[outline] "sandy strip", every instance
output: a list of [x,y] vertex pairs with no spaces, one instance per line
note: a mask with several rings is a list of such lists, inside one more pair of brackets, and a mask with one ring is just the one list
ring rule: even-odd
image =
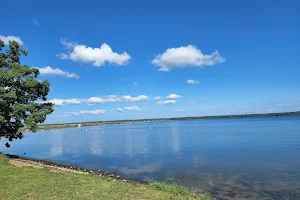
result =
[[58,173],[73,173],[88,174],[88,172],[85,172],[71,169],[57,166],[53,165],[48,165],[40,162],[28,160],[25,160],[17,158],[10,158],[9,161],[12,165],[19,167],[27,167],[42,168],[46,168],[44,167],[51,169],[49,170]]

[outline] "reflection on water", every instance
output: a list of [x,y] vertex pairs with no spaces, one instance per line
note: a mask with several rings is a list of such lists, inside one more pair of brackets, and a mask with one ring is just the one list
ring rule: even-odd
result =
[[101,135],[97,134],[88,134],[88,138],[89,144],[88,142],[89,149],[89,153],[92,155],[102,155],[103,151],[101,147]]
[[179,130],[177,126],[176,125],[172,125],[170,129],[171,132],[172,144],[174,154],[178,156],[179,157],[180,144],[179,139],[178,133],[179,135]]
[[63,145],[62,136],[61,134],[56,134],[58,135],[54,135],[50,136],[51,143],[50,144],[51,146],[49,152],[49,157],[52,157],[61,156],[63,152],[62,145]]
[[14,142],[9,150],[4,147],[4,140],[0,141],[0,152],[21,155],[26,151],[26,156],[41,159],[45,159],[65,164],[69,164],[94,169],[101,169],[107,171],[116,172],[123,176],[150,181],[158,180],[182,183],[195,192],[209,192],[219,199],[300,199],[300,117],[272,117],[268,118],[235,119],[175,121],[102,126],[97,127],[79,128],[61,129],[57,131],[46,131],[34,133],[26,133],[24,139]]

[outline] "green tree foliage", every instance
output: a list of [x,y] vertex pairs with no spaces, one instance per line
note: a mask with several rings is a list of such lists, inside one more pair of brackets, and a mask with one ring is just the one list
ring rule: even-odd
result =
[[[8,47],[5,52],[5,46],[4,42],[0,40],[0,125],[0,139],[2,137],[7,138],[10,142],[14,139],[23,139],[23,134],[18,130],[25,126],[34,132],[37,128],[37,124],[44,122],[47,115],[53,112],[53,104],[45,102],[41,103],[47,100],[46,98],[50,89],[50,84],[47,80],[43,81],[36,80],[39,74],[39,70],[35,68],[31,68],[26,65],[21,65],[20,60],[21,55],[27,56],[27,51],[15,41],[9,41]],[[10,148],[10,144],[7,141],[6,146]],[[40,102],[36,101],[40,100]]]

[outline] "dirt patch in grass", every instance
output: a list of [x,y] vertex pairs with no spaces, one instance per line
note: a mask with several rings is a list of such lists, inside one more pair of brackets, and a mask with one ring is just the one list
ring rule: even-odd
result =
[[15,166],[17,166],[22,167],[22,166],[26,167],[43,168],[47,168],[54,172],[59,173],[72,173],[89,174],[93,174],[97,176],[103,176],[114,181],[119,180],[130,183],[137,184],[147,184],[149,183],[141,180],[130,179],[122,177],[112,172],[104,172],[101,170],[91,170],[83,168],[79,168],[75,166],[66,165],[54,163],[50,161],[34,159],[19,156],[7,154],[5,155],[9,158],[8,162]]
[[20,167],[26,167],[43,168],[49,168],[50,170],[50,171],[58,173],[73,173],[88,174],[88,172],[85,172],[72,169],[56,166],[54,165],[50,165],[43,163],[35,161],[20,159],[15,158],[11,158],[10,160],[9,158],[9,163],[10,163],[15,166]]

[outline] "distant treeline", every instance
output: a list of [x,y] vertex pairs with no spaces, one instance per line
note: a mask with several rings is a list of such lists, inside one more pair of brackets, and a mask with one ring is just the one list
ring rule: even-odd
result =
[[[237,118],[241,118],[260,117],[281,116],[293,116],[300,115],[300,111],[296,111],[298,112],[290,112],[274,113],[254,114],[249,114],[233,115],[229,115],[209,116],[205,116],[187,117],[167,118],[162,118],[146,119],[126,120],[103,121],[93,122],[86,122],[59,124],[49,124],[41,125],[40,124],[39,129],[50,129],[67,128],[74,127],[91,126],[95,126],[113,124],[123,124],[127,123],[146,122],[160,121],[179,120],[191,120],[212,119],[216,119]],[[24,127],[22,131],[27,130]]]
[[202,119],[217,119],[234,118],[245,118],[258,117],[262,117],[279,116],[293,116],[300,115],[300,111],[296,111],[298,112],[289,112],[277,113],[273,113],[255,114],[248,114],[232,115],[228,115],[210,116],[205,116],[189,117],[171,118],[168,119],[170,120],[185,120]]

